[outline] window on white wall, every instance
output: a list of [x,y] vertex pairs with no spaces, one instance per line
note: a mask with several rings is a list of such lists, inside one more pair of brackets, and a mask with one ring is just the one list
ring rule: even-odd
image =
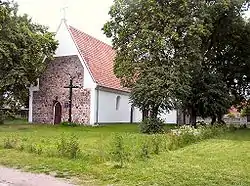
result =
[[119,110],[120,105],[120,101],[121,97],[119,96],[117,96],[116,99],[116,110]]

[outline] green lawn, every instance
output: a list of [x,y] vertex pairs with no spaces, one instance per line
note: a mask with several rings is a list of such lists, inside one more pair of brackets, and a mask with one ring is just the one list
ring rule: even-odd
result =
[[[189,185],[243,185],[250,185],[250,130],[238,130],[234,132],[227,133],[219,137],[194,144],[188,146],[174,151],[167,151],[162,148],[159,155],[151,155],[146,159],[134,159],[131,157],[137,157],[136,154],[140,154],[140,145],[153,139],[151,136],[143,135],[138,133],[137,125],[124,124],[114,125],[107,125],[95,128],[89,127],[77,127],[73,128],[44,125],[35,125],[21,124],[21,122],[17,124],[9,123],[0,127],[0,145],[2,145],[7,138],[15,138],[24,143],[40,145],[49,152],[54,150],[56,151],[55,145],[62,135],[69,135],[73,134],[80,140],[80,147],[83,154],[79,159],[72,160],[65,158],[56,157],[45,153],[38,154],[23,150],[8,149],[0,148],[0,164],[22,168],[29,171],[56,174],[57,176],[74,178],[76,182],[85,185]],[[109,157],[109,150],[114,142],[114,137],[118,134],[123,136],[125,147],[129,149],[130,153],[130,161],[122,168],[117,168],[114,163]]]

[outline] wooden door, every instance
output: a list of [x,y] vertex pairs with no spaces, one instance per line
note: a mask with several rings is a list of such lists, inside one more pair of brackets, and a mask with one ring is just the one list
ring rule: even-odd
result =
[[62,109],[61,104],[58,102],[56,102],[54,108],[54,124],[58,124],[61,123],[61,119]]

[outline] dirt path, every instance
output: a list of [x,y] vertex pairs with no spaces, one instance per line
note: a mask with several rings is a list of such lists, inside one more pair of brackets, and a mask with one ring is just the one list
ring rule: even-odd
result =
[[0,186],[73,186],[73,185],[69,183],[68,184],[66,180],[54,178],[54,177],[42,174],[37,174],[22,172],[22,171],[10,168],[0,167]]

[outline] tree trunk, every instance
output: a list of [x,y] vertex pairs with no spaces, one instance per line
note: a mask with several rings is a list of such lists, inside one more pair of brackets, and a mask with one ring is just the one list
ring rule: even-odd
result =
[[186,125],[186,111],[184,109],[182,114],[183,116],[183,124]]
[[196,128],[196,122],[197,116],[196,112],[194,108],[191,108],[190,111],[190,124]]
[[147,109],[143,109],[142,112],[142,120],[146,120],[144,119],[148,118],[149,114],[149,110]]
[[213,126],[216,121],[216,116],[214,114],[212,117],[211,125]]
[[223,125],[226,124],[223,120],[222,117],[223,119],[223,115],[219,114],[217,115],[218,123]]
[[152,111],[151,109],[150,117],[154,119],[156,119],[158,114],[159,106],[153,106]]
[[0,92],[0,124],[4,124],[4,114],[3,111],[4,113],[3,109],[4,105],[3,93]]

